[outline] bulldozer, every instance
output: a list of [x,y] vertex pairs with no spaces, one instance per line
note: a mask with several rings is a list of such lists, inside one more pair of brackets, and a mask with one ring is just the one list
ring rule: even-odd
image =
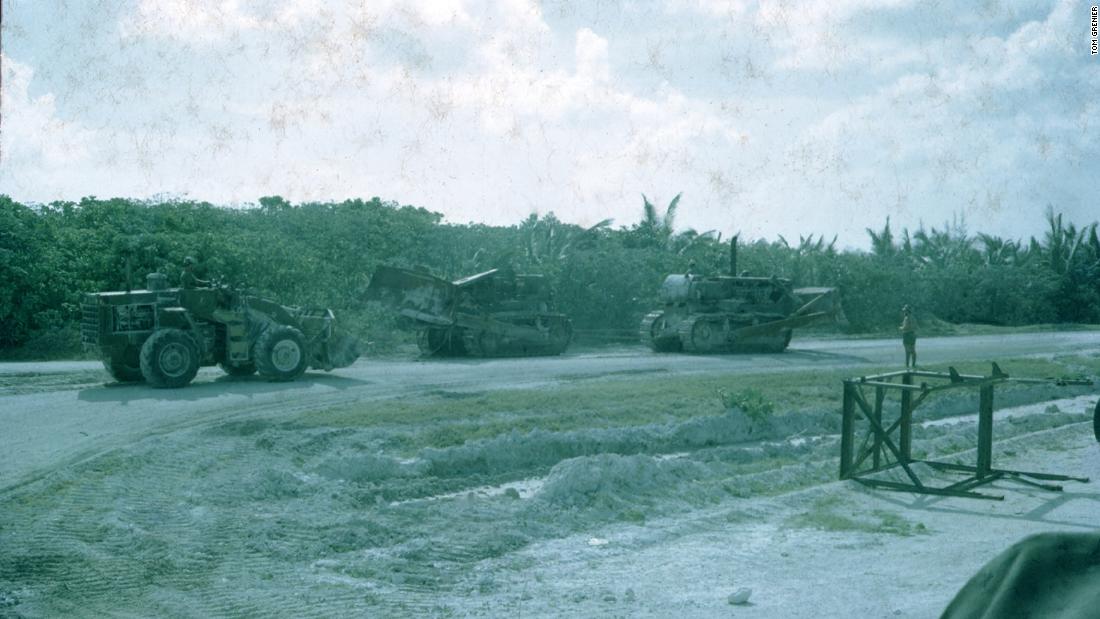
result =
[[351,365],[359,356],[358,340],[337,330],[333,313],[330,309],[285,306],[261,297],[243,294],[228,285],[216,285],[204,288],[169,288],[165,274],[149,273],[144,290],[86,293],[82,303],[81,338],[86,349],[97,350],[108,373],[118,382],[141,382],[160,388],[180,388],[192,382],[200,366],[218,365],[231,376],[259,375],[273,381],[290,381],[302,375],[309,368],[328,370]]
[[425,270],[411,270],[383,265],[377,268],[367,289],[366,298],[392,308],[398,315],[414,325],[418,348],[424,356],[468,356],[483,357],[559,355],[569,347],[573,333],[571,320],[554,310],[551,292],[543,275],[517,274],[508,269],[494,269],[452,281],[433,276]]
[[738,238],[734,236],[730,245],[730,271],[728,275],[707,276],[691,273],[667,275],[660,289],[662,307],[647,314],[639,325],[640,340],[656,352],[722,353],[757,352],[779,353],[785,350],[790,342],[794,328],[827,318],[844,321],[836,289],[820,287],[810,288],[794,288],[788,279],[776,277],[755,277],[737,273]]

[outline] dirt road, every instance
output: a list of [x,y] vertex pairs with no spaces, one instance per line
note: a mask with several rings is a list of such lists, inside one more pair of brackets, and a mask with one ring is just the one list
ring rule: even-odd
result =
[[[226,419],[262,415],[269,417],[329,407],[360,400],[409,396],[436,391],[477,391],[546,385],[564,381],[626,375],[767,372],[893,364],[901,359],[900,342],[892,340],[796,340],[784,354],[699,356],[653,353],[639,346],[543,358],[483,360],[360,360],[354,366],[328,374],[311,372],[295,383],[270,383],[257,379],[231,379],[216,369],[203,369],[193,385],[180,390],[156,390],[143,385],[115,385],[98,362],[0,363],[0,423],[4,429],[5,447],[0,454],[0,491],[17,486],[59,466],[79,461],[140,437]],[[922,364],[1100,350],[1100,332],[1052,332],[1044,333],[921,339],[918,346]]]
[[[1096,391],[1055,393],[1030,387],[1000,392],[994,460],[998,466],[1090,477],[1058,494],[1007,481],[982,489],[1006,496],[1003,502],[875,492],[835,479],[838,448],[833,400],[807,385],[898,363],[897,341],[804,341],[786,354],[710,357],[657,355],[636,348],[582,352],[557,358],[468,361],[363,360],[350,368],[286,384],[231,379],[205,369],[196,384],[178,391],[111,385],[97,363],[0,364],[0,415],[6,443],[0,461],[0,616],[577,616],[933,617],[981,564],[1027,532],[1094,529],[1100,461],[1090,426]],[[1039,334],[923,340],[922,363],[1013,358],[1067,354],[1063,367],[1093,367],[1100,350],[1100,333]],[[924,406],[913,434],[918,449],[931,460],[972,462],[976,430],[971,407],[944,396]],[[692,398],[700,384],[737,388],[782,383],[796,392],[781,414],[759,426],[747,412]],[[753,591],[749,605],[732,607],[726,598],[744,587]],[[1012,409],[1007,392],[1028,397]],[[378,404],[320,410],[375,399]]]

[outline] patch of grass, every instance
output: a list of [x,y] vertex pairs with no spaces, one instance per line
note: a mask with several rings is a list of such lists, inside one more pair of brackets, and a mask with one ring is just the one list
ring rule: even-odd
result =
[[[306,427],[347,427],[376,429],[401,439],[388,442],[403,453],[413,453],[423,447],[442,447],[514,432],[526,433],[536,429],[558,432],[599,427],[609,428],[684,421],[694,417],[718,415],[726,409],[713,395],[719,390],[739,387],[755,389],[761,402],[768,401],[778,410],[835,408],[835,403],[824,399],[816,401],[786,391],[792,381],[803,381],[809,386],[823,380],[820,375],[785,376],[781,378],[769,375],[748,376],[732,373],[700,377],[619,378],[594,382],[565,383],[550,389],[523,389],[495,391],[468,398],[430,397],[369,401],[309,414],[298,421]],[[832,382],[839,385],[839,372]]]
[[638,368],[596,373],[574,374],[565,374],[560,376],[560,380],[567,381],[588,380],[597,379],[615,376],[633,376],[651,374],[664,374],[669,372],[664,368]]
[[483,396],[484,392],[460,392],[444,390],[435,390],[428,392],[428,395],[435,396],[444,399],[458,399],[456,400],[475,398]]
[[881,533],[908,537],[929,532],[923,523],[914,523],[894,512],[878,509],[872,511],[868,514],[853,513],[849,514],[838,513],[838,509],[841,507],[839,497],[831,495],[817,500],[809,511],[788,518],[785,523],[788,527],[801,528],[811,528],[827,531],[844,532],[857,531],[869,533]]
[[738,408],[755,423],[764,422],[775,410],[775,405],[759,389],[749,388],[733,392],[719,391],[720,398],[724,408]]
[[108,377],[102,369],[58,373],[41,373],[31,372],[7,374],[0,376],[0,395],[21,395],[26,394],[77,389],[97,385],[102,385]]
[[[295,421],[299,427],[371,428],[387,438],[384,444],[402,454],[413,454],[423,447],[446,447],[510,433],[527,433],[537,429],[554,432],[680,422],[696,417],[717,415],[737,403],[747,414],[765,417],[800,411],[820,412],[840,411],[841,381],[854,375],[896,370],[893,366],[850,368],[747,373],[743,370],[692,376],[625,376],[559,384],[551,388],[511,389],[477,393],[428,392],[418,397],[365,401],[317,412],[309,412]],[[1027,357],[1000,361],[1000,366],[1012,376],[1043,377],[1090,371],[1100,374],[1100,358],[1076,357],[1053,359]],[[989,374],[988,363],[959,363],[954,366],[962,373]],[[1017,390],[1028,390],[1035,386],[1009,383],[998,387],[997,396]],[[947,371],[947,365],[929,365],[925,369]],[[728,395],[716,400],[715,393]]]
[[928,530],[923,523],[913,523],[897,513],[884,510],[872,510],[871,515],[878,520],[877,532],[888,533],[901,536],[911,536],[917,534],[927,534]]

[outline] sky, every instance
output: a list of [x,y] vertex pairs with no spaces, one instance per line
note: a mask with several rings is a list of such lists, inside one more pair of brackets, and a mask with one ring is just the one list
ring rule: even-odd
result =
[[682,192],[676,228],[741,233],[749,239],[822,234],[846,247],[868,247],[866,227],[880,228],[889,216],[895,229],[963,220],[968,229],[1015,238],[1041,234],[1048,205],[1080,225],[1100,219],[1100,57],[1091,55],[1089,3],[1070,1],[835,0],[805,4],[783,0],[656,0],[649,2],[589,0],[370,0],[0,0],[3,7],[0,109],[0,192],[25,203],[85,197],[182,198],[239,206],[275,194],[296,202],[378,197],[443,213],[448,221],[513,225],[534,212],[587,226],[609,217],[626,227],[641,219],[643,193],[661,208]]

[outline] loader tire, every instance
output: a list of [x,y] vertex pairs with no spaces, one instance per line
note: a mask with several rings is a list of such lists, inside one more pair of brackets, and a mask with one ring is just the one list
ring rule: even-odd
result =
[[307,367],[308,357],[304,337],[300,331],[292,327],[283,325],[274,325],[260,335],[253,346],[252,354],[257,370],[261,376],[273,381],[291,381],[303,374]]
[[141,373],[150,385],[157,388],[176,388],[185,386],[193,380],[199,368],[199,348],[193,337],[188,333],[179,329],[170,328],[156,331],[146,340],[141,349],[140,358]]
[[120,383],[139,382],[144,380],[140,363],[140,348],[135,346],[128,346],[121,350],[109,352],[103,356],[102,361],[105,368],[115,381]]

